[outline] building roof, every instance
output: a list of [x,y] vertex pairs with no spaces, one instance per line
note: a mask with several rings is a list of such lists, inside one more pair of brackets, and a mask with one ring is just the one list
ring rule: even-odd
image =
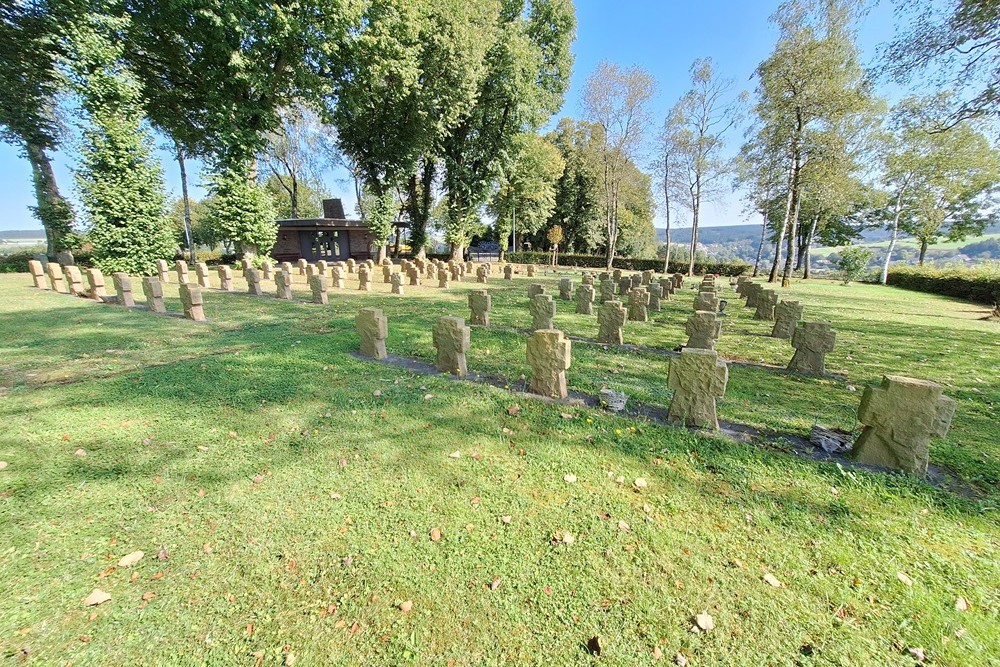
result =
[[341,199],[336,198],[323,200],[323,218],[306,218],[284,219],[276,221],[280,229],[325,229],[348,228],[368,228],[364,221],[348,219],[346,217]]

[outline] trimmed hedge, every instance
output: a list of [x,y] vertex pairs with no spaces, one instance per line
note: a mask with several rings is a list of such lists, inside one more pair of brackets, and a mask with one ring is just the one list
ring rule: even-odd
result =
[[28,266],[28,261],[34,257],[35,252],[14,252],[9,254],[0,256],[0,273],[26,273],[29,271]]
[[960,268],[923,268],[903,266],[889,269],[887,284],[904,289],[954,297],[992,306],[1000,303],[1000,269],[984,267],[972,269]]
[[[695,262],[695,274],[704,274],[709,273],[724,276],[738,276],[750,273],[750,264],[739,262]],[[563,266],[573,266],[601,269],[606,268],[606,258],[602,256],[570,254],[559,254],[558,263]],[[659,273],[663,271],[663,261],[659,259],[644,259],[621,257],[616,257],[613,263],[614,268],[629,270],[653,270]],[[523,252],[508,253],[506,258],[508,262],[524,264],[547,264],[552,256],[547,252]],[[668,273],[687,273],[688,267],[687,262],[670,262]]]

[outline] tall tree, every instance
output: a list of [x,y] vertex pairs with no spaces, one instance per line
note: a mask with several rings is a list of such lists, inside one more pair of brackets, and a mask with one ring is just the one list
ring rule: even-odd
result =
[[476,103],[447,135],[442,144],[441,155],[444,168],[443,182],[448,208],[446,239],[451,245],[453,257],[461,257],[479,218],[479,210],[487,200],[503,166],[511,160],[515,139],[523,132],[537,130],[561,105],[568,85],[572,61],[570,46],[575,35],[575,17],[571,0],[502,0],[493,39],[483,57],[483,74],[476,89]]
[[53,256],[56,251],[65,249],[68,236],[72,230],[73,210],[58,190],[49,155],[58,146],[59,124],[55,113],[56,99],[62,85],[56,66],[61,41],[55,37],[62,18],[54,13],[52,4],[46,0],[23,0],[0,3],[0,88],[0,140],[18,147],[31,166],[36,203],[32,210],[45,229],[48,255]]
[[955,90],[963,93],[951,100],[948,112],[942,120],[945,127],[967,119],[985,116],[1000,117],[1000,51],[1000,3],[990,0],[949,0],[945,3],[928,0],[900,2],[900,15],[906,23],[906,30],[883,50],[883,64],[886,74],[898,82],[905,83],[917,80],[934,84],[937,88]]
[[1000,154],[970,120],[957,121],[947,131],[940,131],[942,117],[952,108],[948,94],[922,98],[908,97],[896,105],[891,116],[889,148],[884,157],[882,183],[887,193],[887,209],[884,216],[891,234],[882,272],[882,282],[885,283],[897,238],[902,233],[912,236],[920,242],[919,263],[923,265],[928,247],[943,237],[949,240],[963,240],[967,235],[981,233],[994,218],[995,197],[1000,180]]
[[858,52],[851,26],[858,10],[857,0],[786,0],[771,19],[779,28],[779,39],[772,54],[757,69],[757,101],[753,109],[758,119],[758,137],[760,142],[784,153],[787,174],[785,214],[777,236],[775,258],[768,281],[776,282],[781,260],[782,244],[786,243],[782,284],[788,286],[796,253],[804,167],[815,151],[817,135],[845,116],[868,107],[870,83],[859,63]]
[[[725,180],[732,171],[732,162],[724,156],[725,136],[741,116],[740,99],[730,100],[733,82],[718,77],[713,70],[711,59],[697,59],[690,68],[692,87],[674,106],[668,115],[661,139],[661,151],[665,174],[669,172],[670,177],[664,179],[665,195],[668,189],[679,190],[678,201],[692,212],[692,225],[689,267],[689,274],[693,276],[701,209],[703,204],[717,199],[725,190]],[[676,167],[670,170],[671,160]]]
[[[366,186],[377,199],[398,188],[415,189],[424,179],[416,175],[419,161],[424,157],[425,177],[433,181],[433,162],[444,138],[473,107],[488,45],[493,41],[500,8],[499,0],[467,3],[463,0],[368,0],[359,26],[342,46],[341,68],[334,73],[326,114],[337,129],[339,146],[354,162]],[[416,211],[421,236],[426,219]],[[415,194],[410,209],[420,204],[420,196]]]
[[588,79],[583,98],[584,116],[600,129],[600,170],[603,188],[606,243],[606,265],[610,270],[616,253],[620,230],[620,206],[621,190],[627,163],[637,160],[650,120],[648,104],[655,91],[655,82],[649,73],[637,67],[625,69],[611,63],[602,61]]
[[[515,221],[522,233],[531,234],[542,228],[550,218],[555,207],[556,186],[563,173],[565,163],[558,149],[544,137],[532,132],[523,134],[516,139],[513,159],[502,174],[501,179],[489,207],[496,220],[495,225],[502,255],[507,246]],[[562,225],[555,224],[551,228],[559,227],[560,243],[563,239]]]
[[[304,107],[292,107],[281,110],[281,127],[276,131],[267,133],[267,144],[258,156],[258,163],[264,183],[279,186],[270,192],[288,204],[276,207],[287,212],[289,218],[300,218],[300,200],[303,195],[308,195],[320,181],[322,172],[321,149],[323,130],[315,113]],[[310,202],[310,209],[315,210],[314,202]]]
[[93,246],[94,262],[105,272],[123,271],[148,276],[155,271],[155,260],[174,256],[175,247],[170,221],[166,213],[166,200],[161,167],[151,154],[152,141],[145,126],[139,86],[129,71],[122,66],[123,44],[115,38],[127,20],[103,14],[89,14],[68,29],[72,50],[67,63],[83,114],[84,126],[80,162],[77,168],[77,183],[90,231],[88,237]]
[[554,207],[548,223],[561,225],[564,233],[563,247],[565,251],[594,251],[603,245],[603,232],[604,224],[600,212],[600,188],[597,173],[596,146],[593,137],[593,129],[590,123],[563,118],[554,130],[547,135],[548,140],[558,149],[565,165],[562,173],[555,185]]
[[783,152],[758,132],[751,131],[734,162],[736,172],[735,185],[742,189],[748,212],[759,215],[762,222],[760,239],[753,268],[752,277],[758,276],[764,246],[769,229],[774,229],[783,222],[786,176],[786,165]]

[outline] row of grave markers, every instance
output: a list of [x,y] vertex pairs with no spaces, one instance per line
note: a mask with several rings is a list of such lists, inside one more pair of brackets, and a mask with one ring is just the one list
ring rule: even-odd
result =
[[[852,451],[859,462],[923,475],[927,472],[930,438],[947,435],[957,404],[938,383],[900,376],[885,376],[880,386],[866,388],[857,415],[864,428]],[[668,384],[673,393],[667,421],[689,426],[719,430],[716,402],[725,395],[729,368],[713,349],[722,325],[717,316],[721,287],[712,276],[704,277],[695,301],[696,312],[687,323],[688,345],[669,363]],[[825,374],[824,355],[833,349],[835,335],[828,322],[801,322],[802,308],[798,302],[778,301],[776,293],[747,278],[739,278],[735,288],[760,320],[775,320],[772,336],[791,339],[796,352],[788,369],[809,373]],[[527,359],[532,371],[530,391],[551,398],[567,398],[566,372],[571,364],[571,341],[551,325],[556,306],[540,284],[529,285],[534,330],[527,344]],[[653,281],[652,271],[627,277],[601,274],[602,298],[607,296],[598,314],[600,325],[599,341],[620,344],[625,320],[646,321],[646,308],[660,305],[650,295],[666,298],[684,283],[680,274]],[[89,268],[85,273],[75,266],[29,260],[29,268],[35,287],[107,302],[105,278],[99,269]],[[435,326],[433,334],[438,370],[464,376],[467,372],[466,353],[471,345],[471,331],[460,317],[444,317]],[[387,320],[380,310],[366,307],[355,319],[363,354],[380,360],[386,357]],[[196,264],[197,285],[188,284],[187,263],[174,264],[186,318],[204,321],[201,287],[211,287],[206,264]],[[364,275],[373,273],[374,262],[348,262],[328,267],[323,263],[299,265],[300,275],[306,275],[316,302],[326,303],[325,272],[329,269],[336,276],[338,269],[357,273],[363,290]],[[440,273],[459,279],[473,268],[463,263],[415,260],[402,265],[399,274],[383,264],[383,275],[393,285],[394,275]],[[159,277],[142,277],[142,287],[150,311],[165,314],[162,284],[170,279],[159,265]],[[488,326],[492,299],[486,290],[477,290],[468,295],[472,324]],[[576,293],[577,313],[593,314],[594,277],[586,272]],[[134,307],[131,277],[123,271],[112,275],[117,304]],[[274,276],[280,297],[291,299],[292,266],[284,262]],[[244,264],[250,292],[259,294],[260,282],[268,272],[268,263],[258,269]],[[232,290],[232,268],[224,265],[217,267],[221,290]],[[563,278],[559,285],[560,299],[572,299],[572,280]],[[609,283],[630,296],[628,310],[605,285]],[[492,268],[485,263],[476,270],[478,282],[486,283]],[[513,270],[509,264],[504,269],[506,279]],[[534,276],[533,266],[528,264],[527,275]]]

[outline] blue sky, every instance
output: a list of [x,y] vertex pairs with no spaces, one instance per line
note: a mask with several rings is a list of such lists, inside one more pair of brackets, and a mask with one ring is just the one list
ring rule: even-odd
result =
[[[751,76],[757,64],[769,55],[777,34],[767,20],[779,4],[776,0],[703,0],[699,2],[681,2],[674,0],[577,0],[578,36],[573,49],[576,57],[571,85],[562,111],[555,118],[581,115],[580,99],[587,77],[602,59],[624,66],[640,65],[654,76],[659,86],[653,105],[657,125],[661,123],[669,108],[689,87],[689,66],[695,58],[712,57],[720,74],[735,80],[738,88],[752,90]],[[29,166],[10,145],[0,144],[0,230],[40,228],[27,207],[34,203]],[[859,41],[866,64],[874,59],[879,45],[893,37],[895,23],[890,2],[883,0],[873,8],[859,27]],[[708,205],[703,212],[703,224],[712,225],[746,223],[737,193],[723,201]],[[72,156],[61,152],[54,156],[57,181],[62,191],[73,195]],[[327,174],[326,183],[331,195],[344,197],[348,210],[353,206],[353,188],[332,172]],[[162,154],[168,190],[176,195],[180,191],[177,167],[167,154]],[[730,139],[730,148],[735,151],[742,138],[737,131]],[[190,168],[192,183],[198,183],[198,164]],[[200,188],[194,187],[193,195],[200,196]],[[679,225],[685,225],[682,213]]]

